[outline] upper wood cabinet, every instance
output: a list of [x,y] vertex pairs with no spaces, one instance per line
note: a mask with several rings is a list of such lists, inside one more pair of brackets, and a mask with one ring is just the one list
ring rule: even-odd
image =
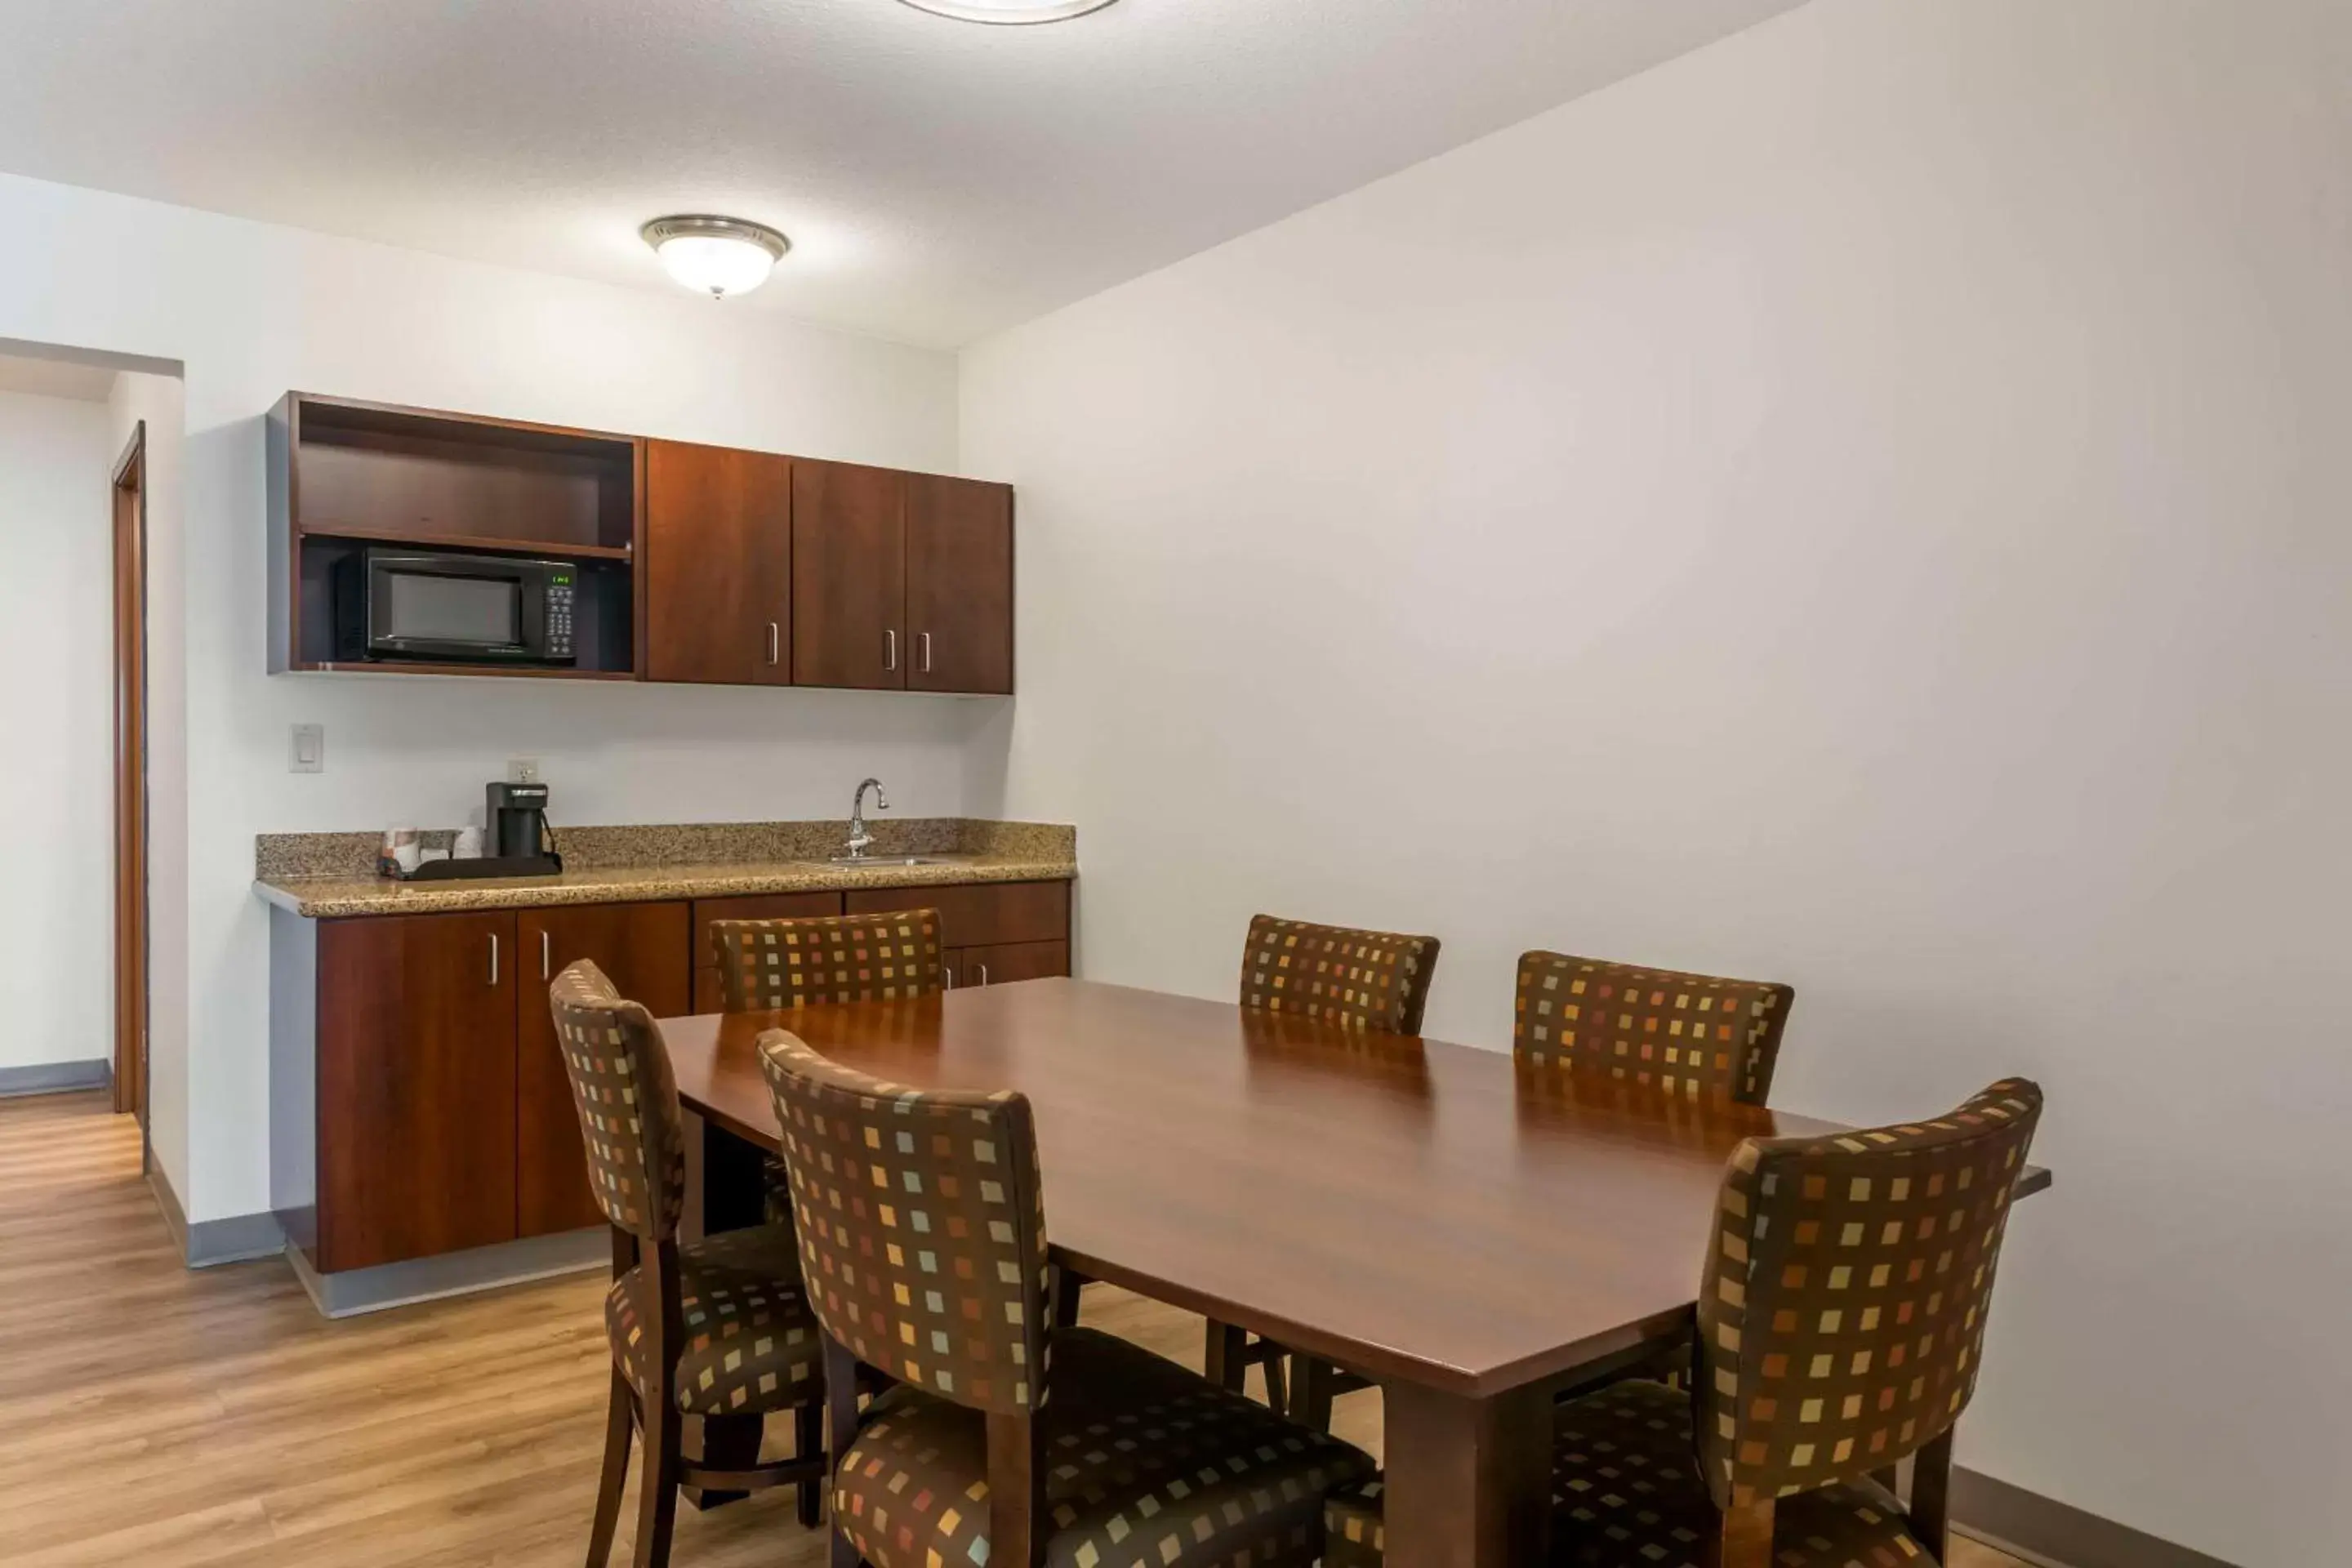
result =
[[[288,393],[268,420],[269,669],[457,674],[1003,694],[1013,690],[1013,498],[1010,486],[901,470]],[[378,548],[541,558],[572,567],[577,654],[567,663],[426,663],[350,654],[343,633],[367,614],[365,595],[340,593]]]
[[655,440],[646,450],[645,679],[656,681],[781,685],[792,683],[793,460],[772,454]]
[[907,620],[910,642],[907,684],[911,690],[1008,694],[1013,689],[1013,548],[1012,491],[1009,486],[940,476],[912,475],[908,478],[906,516]]
[[1009,487],[960,479],[797,459],[793,462],[793,680],[799,685],[1007,694],[1013,690],[1013,566],[1012,494]]
[[905,620],[906,548],[905,520],[908,475],[893,470],[803,459],[793,463],[793,678],[798,685],[889,689],[906,688],[909,655]]

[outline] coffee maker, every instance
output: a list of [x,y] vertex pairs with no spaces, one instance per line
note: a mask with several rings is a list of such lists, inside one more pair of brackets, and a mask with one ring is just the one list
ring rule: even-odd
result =
[[507,859],[546,857],[549,853],[546,812],[550,792],[545,784],[495,782],[487,784],[484,855]]

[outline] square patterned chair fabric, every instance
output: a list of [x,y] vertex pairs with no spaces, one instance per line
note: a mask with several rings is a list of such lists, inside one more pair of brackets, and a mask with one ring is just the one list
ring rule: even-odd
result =
[[1246,1008],[1295,1015],[1339,1026],[1418,1036],[1440,947],[1437,938],[1319,925],[1260,914],[1251,921],[1241,976],[1240,1005]]
[[605,1452],[589,1562],[603,1563],[616,1527],[633,1428],[645,1432],[646,1474],[641,1489],[640,1562],[665,1563],[678,1485],[698,1483],[698,1467],[683,1458],[682,1416],[732,1419],[747,1430],[751,1454],[758,1452],[758,1418],[788,1411],[798,1418],[798,1456],[793,1460],[738,1466],[738,1485],[801,1485],[801,1518],[814,1525],[825,1466],[821,1453],[822,1351],[816,1322],[801,1290],[798,1250],[789,1226],[766,1226],[681,1244],[677,1234],[684,1205],[684,1121],[667,1051],[646,1008],[621,997],[597,965],[584,960],[567,968],[550,986],[551,1015],[582,1128],[592,1190],[614,1228],[615,1268],[604,1310],[614,1372]]
[[871,1001],[903,1000],[934,994],[944,989],[939,915],[935,909],[833,917],[711,921],[712,943],[722,983],[724,1010],[730,1013]]
[[[722,1009],[730,1013],[871,1001],[905,1000],[939,994],[945,986],[938,911],[923,910],[833,917],[711,921],[712,944],[722,984]],[[787,1180],[781,1163],[772,1158],[763,1163],[765,1213],[770,1224],[789,1224],[790,1205]]]
[[[1719,1193],[1717,1232],[1701,1276],[1698,1378],[1688,1394],[1641,1380],[1614,1384],[1557,1411],[1553,1473],[1555,1562],[1587,1568],[1700,1568],[1720,1546],[1722,1568],[1899,1568],[1944,1561],[1951,1429],[1973,1394],[1995,1272],[2014,1184],[2022,1172],[2043,1100],[2035,1084],[2006,1079],[1938,1120],[1818,1137],[1746,1141],[1731,1158]],[[1328,1568],[1370,1568],[1381,1561],[1383,1500],[1376,1481],[1335,1496],[1327,1509]],[[1916,1479],[1909,1514],[1880,1484],[1900,1459],[1916,1455]]]
[[1370,1475],[1369,1458],[1139,1349],[1099,1332],[1056,1327],[1050,1317],[1045,1207],[1030,1104],[1017,1093],[912,1089],[843,1068],[780,1029],[761,1037],[760,1053],[777,1105],[803,1266],[836,1386],[848,1387],[847,1365],[861,1362],[901,1381],[860,1415],[835,1402],[835,1430],[855,1428],[833,1478],[838,1563],[861,1558],[875,1568],[989,1564],[992,1568],[1121,1568],[1129,1563],[1307,1568],[1321,1556],[1323,1495]]
[[1564,1070],[1598,1071],[1693,1097],[1715,1092],[1751,1104],[1766,1103],[1794,992],[1786,984],[1728,979],[1532,951],[1522,955],[1517,971],[1514,1048],[1523,1060]]

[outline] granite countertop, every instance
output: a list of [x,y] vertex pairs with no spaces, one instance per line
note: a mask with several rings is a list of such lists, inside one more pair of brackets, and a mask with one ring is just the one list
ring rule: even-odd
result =
[[558,834],[568,869],[553,877],[406,883],[373,874],[377,835],[365,834],[264,835],[257,844],[257,893],[268,903],[307,918],[324,919],[865,889],[1066,879],[1077,876],[1073,827],[950,818],[873,824],[876,855],[924,855],[935,864],[848,868],[824,863],[845,837],[846,823],[741,824],[680,826],[571,828]]

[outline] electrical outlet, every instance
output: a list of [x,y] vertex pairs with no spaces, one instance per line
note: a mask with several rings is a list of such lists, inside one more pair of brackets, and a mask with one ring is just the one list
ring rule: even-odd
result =
[[507,783],[520,784],[535,784],[542,782],[541,760],[534,758],[510,758],[508,767]]
[[324,771],[325,747],[323,724],[310,723],[292,725],[289,771],[298,773],[319,773]]

